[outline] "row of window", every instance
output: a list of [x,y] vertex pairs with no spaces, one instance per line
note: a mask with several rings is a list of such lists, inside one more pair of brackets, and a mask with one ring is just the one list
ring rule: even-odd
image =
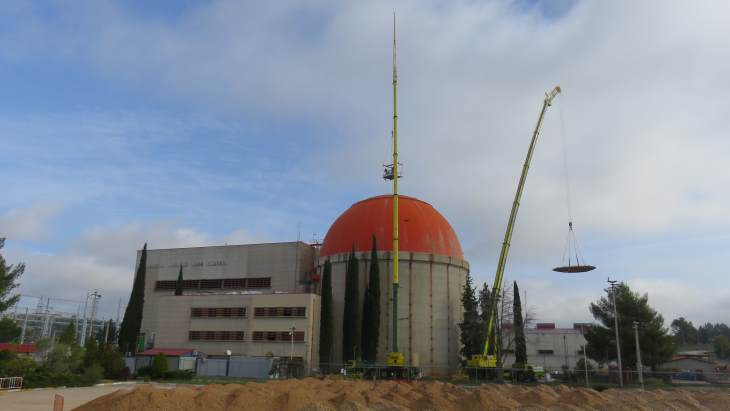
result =
[[[191,307],[191,318],[207,318],[222,317],[227,318],[246,317],[246,307]],[[306,307],[256,307],[254,310],[254,317],[306,317]]]
[[[291,332],[287,331],[254,331],[252,334],[252,341],[257,342],[304,342],[304,331],[295,331],[292,336]],[[189,331],[189,341],[244,341],[244,331]]]
[[[260,277],[258,278],[237,278],[215,279],[205,279],[183,280],[182,285],[184,290],[200,290],[223,289],[248,289],[271,288],[271,277]],[[177,285],[177,280],[162,280],[155,283],[155,290],[175,290]]]
[[194,318],[230,317],[246,317],[246,307],[191,307],[191,317]]
[[291,332],[287,331],[253,331],[252,341],[259,342],[269,341],[267,342],[284,341],[289,342],[293,340],[295,342],[304,342],[304,331],[295,331],[292,336]]
[[254,312],[254,317],[306,317],[306,307],[255,307]]
[[189,331],[189,340],[194,341],[243,341],[244,337],[244,331]]

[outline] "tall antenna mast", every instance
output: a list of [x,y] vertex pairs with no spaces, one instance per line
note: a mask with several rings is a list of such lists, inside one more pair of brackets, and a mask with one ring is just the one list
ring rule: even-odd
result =
[[396,29],[395,10],[393,13],[393,43],[392,58],[393,72],[392,76],[393,96],[393,127],[392,131],[393,145],[393,164],[385,166],[384,179],[393,179],[393,267],[392,271],[393,291],[392,334],[392,351],[388,353],[387,360],[387,364],[393,366],[404,366],[404,355],[398,351],[398,300],[399,278],[398,272],[399,264],[399,245],[398,241],[399,231],[398,223],[399,219],[398,214],[399,209],[398,186],[399,173],[398,152],[398,133],[397,94],[396,39]]

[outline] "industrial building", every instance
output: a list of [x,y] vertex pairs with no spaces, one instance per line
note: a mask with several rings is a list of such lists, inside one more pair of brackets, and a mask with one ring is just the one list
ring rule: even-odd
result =
[[[420,366],[427,374],[438,374],[456,371],[460,365],[460,341],[458,325],[463,319],[461,295],[469,268],[456,234],[446,219],[430,204],[415,198],[401,195],[399,199],[400,285],[399,303],[397,317],[399,321],[398,345],[408,364]],[[392,278],[393,207],[391,194],[366,199],[354,204],[334,222],[325,237],[317,262],[319,270],[328,258],[332,265],[332,285],[334,305],[334,356],[329,362],[338,363],[342,361],[342,328],[344,303],[345,273],[349,254],[354,249],[359,260],[361,302],[364,296],[369,268],[372,236],[376,237],[381,277],[381,311],[378,362],[384,364],[386,353],[391,350],[392,308]]]
[[[376,237],[381,276],[381,319],[379,349],[379,362],[383,362],[390,347],[392,242],[392,195],[369,198],[354,204],[333,223],[320,247],[296,242],[147,250],[145,297],[141,332],[145,348],[195,349],[212,356],[223,356],[229,350],[233,356],[260,356],[295,357],[303,360],[307,369],[318,366],[320,298],[319,279],[325,260],[332,262],[332,277],[334,337],[333,358],[321,362],[342,363],[341,352],[346,260],[354,248],[360,263],[360,297],[362,302],[367,281],[372,235]],[[399,345],[409,364],[420,365],[427,373],[447,373],[458,369],[460,344],[458,326],[463,317],[460,296],[469,269],[456,234],[444,217],[429,204],[411,197],[400,196],[400,268]],[[183,270],[183,296],[173,295],[181,265]]]
[[[147,250],[145,300],[140,333],[145,349],[154,348],[194,349],[209,355],[260,356],[289,356],[301,359],[310,366],[318,363],[319,296],[312,292],[312,278],[315,248],[301,242],[278,243]],[[174,292],[181,266],[183,271],[183,295],[176,296]]]
[[[538,323],[535,328],[524,328],[528,363],[542,366],[547,370],[560,370],[564,367],[574,369],[577,362],[584,357],[583,349],[587,343],[583,333],[592,325],[583,323],[575,323],[572,328],[559,328],[553,323]],[[514,350],[512,349],[505,353],[504,365],[508,367],[515,363]],[[588,359],[589,364],[596,364],[592,360]]]

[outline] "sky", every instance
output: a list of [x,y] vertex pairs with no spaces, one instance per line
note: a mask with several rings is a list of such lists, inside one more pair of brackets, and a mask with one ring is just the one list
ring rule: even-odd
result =
[[[587,305],[603,296],[609,276],[644,294],[668,322],[681,315],[694,322],[730,322],[730,281],[726,281],[730,230],[730,175],[725,166],[730,147],[727,118],[730,63],[730,3],[722,1],[691,2],[673,1],[399,1],[339,2],[314,0],[265,2],[221,1],[6,1],[0,2],[0,188],[0,237],[8,237],[2,253],[8,261],[28,264],[19,291],[28,296],[52,296],[55,309],[76,312],[75,303],[95,288],[101,292],[101,315],[115,317],[119,303],[127,304],[136,254],[145,242],[152,248],[321,239],[337,216],[358,200],[392,190],[380,177],[390,155],[392,11],[397,10],[400,158],[405,168],[400,192],[428,201],[449,220],[459,237],[477,283],[491,282],[522,163],[545,93],[560,84],[562,91],[547,112],[522,201],[504,282],[516,281],[527,294],[527,305],[538,320],[564,326],[592,320]],[[585,259],[599,268],[581,276],[551,272],[561,260],[571,218]],[[36,300],[27,296],[22,304],[33,306]]]

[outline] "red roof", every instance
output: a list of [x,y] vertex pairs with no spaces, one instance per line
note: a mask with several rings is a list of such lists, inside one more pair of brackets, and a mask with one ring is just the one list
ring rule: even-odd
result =
[[[350,252],[354,245],[355,251],[370,251],[372,244],[372,235],[376,236],[378,251],[392,251],[393,233],[393,195],[382,195],[363,200],[354,204],[333,223],[326,235],[320,252],[320,256],[325,256]],[[463,252],[459,241],[453,229],[446,219],[431,205],[416,198],[399,195],[399,250],[405,252],[416,252],[463,258]]]
[[192,354],[194,350],[189,348],[183,348],[185,349],[177,348],[152,348],[136,354],[136,355],[141,356],[154,356],[160,353],[164,354],[166,356],[178,357],[181,356],[186,356],[186,354]]
[[0,343],[0,351],[6,350],[11,351],[18,353],[23,353],[27,354],[34,353],[38,351],[37,347],[33,344],[24,344],[4,343]]

